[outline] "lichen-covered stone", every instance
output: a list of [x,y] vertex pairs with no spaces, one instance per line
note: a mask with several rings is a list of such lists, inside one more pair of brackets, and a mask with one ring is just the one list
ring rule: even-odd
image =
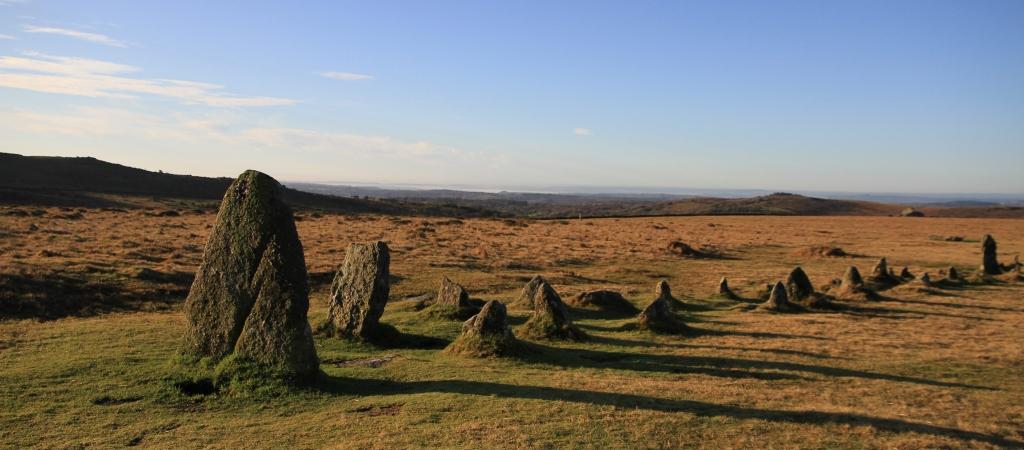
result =
[[389,247],[383,242],[378,241],[374,243],[354,243],[349,246],[345,259],[333,282],[328,307],[328,322],[326,327],[329,334],[340,337],[354,339],[372,339],[379,336],[382,330],[379,321],[384,311],[390,291],[389,272]]
[[181,351],[188,356],[222,359],[230,355],[261,365],[272,366],[277,372],[297,377],[310,377],[318,371],[318,362],[308,320],[308,292],[307,275],[302,246],[297,234],[292,213],[281,199],[281,186],[272,178],[257,171],[245,171],[227,189],[185,305],[186,330]]
[[572,323],[567,307],[558,294],[547,282],[542,280],[534,295],[533,302],[533,313],[526,323],[522,326],[522,335],[529,338],[538,339],[567,340],[582,340],[586,338],[585,334]]
[[478,309],[472,304],[468,293],[462,286],[445,276],[441,280],[435,300],[428,311],[430,315],[454,319],[465,319],[470,317],[477,313]]
[[449,353],[475,357],[486,357],[506,355],[515,350],[519,344],[507,322],[507,313],[504,304],[493,299],[485,304],[479,313],[469,319],[464,323],[460,334],[445,350]]
[[528,283],[526,283],[521,291],[520,295],[514,303],[519,306],[523,306],[532,307],[533,305],[534,297],[540,285],[546,282],[543,277],[539,275],[535,275]]

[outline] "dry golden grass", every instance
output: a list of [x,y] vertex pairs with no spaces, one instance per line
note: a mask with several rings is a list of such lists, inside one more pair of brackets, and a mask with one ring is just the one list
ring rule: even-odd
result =
[[[320,216],[304,212],[298,224],[312,281],[311,321],[323,320],[327,285],[349,242],[386,240],[392,248],[393,298],[383,319],[405,332],[450,340],[458,330],[458,323],[429,320],[402,299],[434,290],[442,274],[462,283],[475,298],[511,301],[532,274],[544,274],[564,297],[599,287],[618,290],[641,308],[653,299],[653,285],[663,277],[689,306],[685,319],[699,332],[687,337],[660,336],[621,328],[632,320],[577,311],[580,326],[595,339],[581,343],[535,343],[533,352],[518,358],[475,360],[443,355],[437,349],[377,348],[317,338],[325,375],[318,388],[279,398],[215,398],[169,401],[159,395],[161,378],[183,327],[179,307],[215,216],[185,211],[178,217],[158,217],[147,211],[47,210],[39,217],[0,216],[0,270],[10,290],[33,279],[52,284],[64,276],[95,284],[107,296],[145,310],[47,321],[17,320],[0,321],[0,443],[15,447],[55,447],[140,445],[158,447],[336,447],[340,448],[447,447],[884,447],[888,448],[1024,446],[1024,283],[994,283],[925,291],[907,285],[884,292],[883,301],[852,303],[842,312],[781,315],[731,310],[729,302],[710,299],[722,275],[741,296],[754,298],[766,283],[782,279],[794,265],[802,266],[816,285],[824,285],[854,264],[866,274],[880,256],[919,275],[953,265],[970,275],[980,262],[980,236],[994,234],[1004,263],[1024,249],[1024,227],[1020,220],[857,217],[688,217],[552,221]],[[664,249],[672,239],[719,251],[724,258],[692,260],[673,256]],[[854,257],[808,257],[810,247],[839,246]],[[378,367],[341,364],[342,360],[399,355]],[[528,312],[512,309],[513,323],[521,324]],[[966,242],[943,241],[946,236],[965,236]],[[158,273],[137,276],[144,267]]]

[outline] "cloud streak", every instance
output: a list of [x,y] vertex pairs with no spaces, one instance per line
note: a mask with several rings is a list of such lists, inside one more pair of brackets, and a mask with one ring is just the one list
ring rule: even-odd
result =
[[187,114],[155,115],[118,108],[94,107],[79,107],[63,113],[46,113],[27,110],[0,110],[0,127],[9,127],[14,130],[50,135],[64,135],[85,138],[109,139],[123,137],[137,137],[149,140],[194,142],[216,148],[260,149],[274,151],[325,153],[349,157],[385,158],[444,166],[458,162],[474,161],[493,166],[504,163],[506,158],[499,154],[466,151],[462,149],[421,140],[409,141],[391,137],[287,127],[244,127],[229,116],[218,114]]
[[592,134],[592,130],[588,128],[577,127],[579,128],[573,128],[573,134],[577,136],[589,136]]
[[137,67],[94,59],[54,56],[31,52],[20,56],[0,56],[0,87],[48,93],[98,98],[131,99],[147,96],[170,99],[187,104],[195,104],[216,107],[246,107],[291,105],[298,102],[291,99],[260,96],[251,97],[231,95],[223,92],[223,86],[215,84],[171,79],[147,79],[127,76],[142,71]]
[[369,80],[374,78],[373,76],[369,75],[347,72],[343,72],[329,71],[327,72],[321,72],[320,75],[327,78],[338,80],[348,81],[352,81]]
[[14,40],[18,39],[14,36],[5,34],[0,34],[0,40]]
[[58,35],[89,42],[115,47],[123,48],[128,46],[125,42],[118,40],[102,34],[86,32],[61,28],[51,27],[42,27],[29,25],[25,25],[22,30],[28,33],[37,33]]

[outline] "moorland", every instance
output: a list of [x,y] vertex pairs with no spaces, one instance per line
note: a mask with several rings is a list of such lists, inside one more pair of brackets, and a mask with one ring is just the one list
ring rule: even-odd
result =
[[[988,218],[813,216],[694,216],[541,220],[340,213],[300,208],[295,212],[312,288],[309,317],[314,324],[325,319],[329,285],[349,243],[383,240],[391,247],[391,296],[382,320],[409,338],[383,346],[316,336],[322,374],[313,386],[296,390],[235,394],[181,391],[164,382],[185,325],[181,307],[216,216],[211,208],[188,202],[155,202],[133,207],[7,206],[0,208],[0,362],[0,441],[11,448],[154,447],[341,447],[345,448],[444,447],[863,447],[1016,447],[1024,445],[1023,283],[1001,279],[925,288],[911,282],[886,290],[874,301],[836,301],[842,309],[773,315],[736,307],[757,302],[765,284],[780,280],[798,265],[823,289],[852,264],[866,272],[882,256],[894,267],[939,279],[950,265],[971,277],[981,264],[980,237],[993,234],[1004,262],[1024,250],[1024,231],[1019,220]],[[634,329],[634,318],[574,307],[572,317],[592,339],[581,342],[527,342],[527,350],[511,358],[474,359],[445,354],[440,350],[458,334],[461,323],[427,316],[417,307],[445,275],[465,286],[474,299],[508,301],[513,331],[525,321],[530,310],[513,304],[523,284],[536,274],[544,275],[565,299],[596,288],[617,290],[640,309],[654,298],[654,284],[666,279],[684,306],[676,312],[693,330],[684,336],[667,336]],[[673,240],[716,254],[715,258],[685,258],[666,250]],[[724,300],[713,296],[720,277],[727,276],[741,300]],[[844,249],[845,257],[822,256],[821,246]]]

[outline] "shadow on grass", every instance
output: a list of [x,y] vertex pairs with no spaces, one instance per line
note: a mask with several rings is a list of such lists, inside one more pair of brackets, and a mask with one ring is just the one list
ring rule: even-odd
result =
[[733,330],[718,330],[698,328],[694,328],[692,334],[706,336],[738,336],[761,339],[805,339],[823,341],[831,341],[836,339],[829,337],[810,335],[802,335],[781,333],[765,332],[756,332]]
[[656,354],[612,352],[585,349],[552,347],[536,343],[527,343],[519,358],[527,362],[573,368],[608,369],[685,374],[701,374],[729,378],[782,379],[807,379],[801,375],[765,371],[798,372],[833,377],[842,377],[901,382],[939,387],[963,388],[994,391],[999,389],[984,386],[953,382],[938,381],[921,378],[818,365],[790,362],[721,357],[664,355]]
[[685,348],[739,351],[748,351],[777,354],[781,355],[800,356],[821,359],[850,359],[842,357],[820,353],[786,349],[747,347],[715,345],[661,342],[632,340],[602,336],[591,336],[591,342],[602,344],[613,345],[627,347],[643,347],[647,348],[654,347]]
[[[876,317],[880,317],[892,319],[904,319],[915,318],[911,316],[928,316],[943,317],[976,320],[981,321],[993,321],[997,319],[986,317],[946,313],[940,312],[902,309],[879,306],[863,306],[846,303],[836,312],[859,316]],[[876,302],[906,302],[889,297],[882,297]]]
[[899,303],[912,304],[930,306],[934,306],[957,309],[973,309],[989,311],[1010,312],[1024,312],[1024,309],[1008,308],[989,306],[968,304],[932,302],[920,300],[911,300],[892,298],[890,297],[883,300]]
[[51,320],[69,316],[84,317],[113,312],[147,310],[166,310],[182,302],[188,293],[192,275],[187,273],[162,274],[154,271],[143,272],[131,287],[127,282],[114,279],[96,279],[87,275],[41,274],[37,275],[11,274],[0,274],[0,318]]
[[662,412],[682,412],[704,417],[722,417],[741,420],[749,419],[813,425],[870,426],[881,431],[897,433],[916,433],[940,436],[964,442],[976,441],[1003,447],[1018,447],[1024,443],[1001,436],[901,420],[846,413],[823,412],[807,410],[792,411],[725,405],[692,400],[678,400],[627,394],[537,386],[517,385],[478,381],[460,380],[395,381],[372,379],[357,379],[322,376],[319,385],[320,391],[338,395],[404,395],[428,393],[443,393],[489,397],[560,401],[630,409],[641,409]]

